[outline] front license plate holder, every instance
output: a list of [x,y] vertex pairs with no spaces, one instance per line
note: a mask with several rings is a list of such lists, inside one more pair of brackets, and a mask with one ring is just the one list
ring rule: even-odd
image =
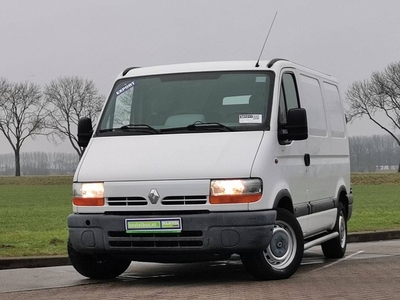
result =
[[137,218],[133,219],[125,219],[125,225],[126,233],[134,234],[143,233],[180,233],[182,230],[182,222],[181,218]]

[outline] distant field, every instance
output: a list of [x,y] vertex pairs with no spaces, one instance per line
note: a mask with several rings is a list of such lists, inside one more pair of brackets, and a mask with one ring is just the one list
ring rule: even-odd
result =
[[398,172],[396,173],[352,173],[351,176],[351,184],[354,185],[400,185],[400,173]]
[[[65,255],[68,232],[66,219],[72,210],[71,200],[72,194],[72,176],[24,176],[19,178],[13,177],[0,177],[0,257],[30,256],[39,255]],[[349,231],[359,231],[391,229],[400,229],[400,173],[358,173],[352,175],[352,185],[355,199],[353,216],[349,223]]]
[[45,185],[69,185],[72,191],[72,176],[28,176],[14,177],[8,176],[10,177],[0,177],[0,186],[5,185],[16,185],[20,186]]

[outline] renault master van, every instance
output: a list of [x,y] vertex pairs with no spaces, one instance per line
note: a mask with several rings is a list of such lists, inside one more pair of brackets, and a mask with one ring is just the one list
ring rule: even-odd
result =
[[80,119],[78,127],[79,145],[86,148],[73,179],[73,212],[68,219],[69,232],[68,251],[71,263],[79,273],[89,278],[102,279],[117,277],[126,270],[132,261],[163,262],[192,262],[227,259],[234,254],[239,255],[245,267],[255,278],[263,280],[288,278],[295,273],[301,262],[304,250],[320,244],[327,259],[344,257],[347,241],[347,221],[351,218],[353,198],[350,187],[349,149],[344,116],[338,84],[334,78],[283,59],[274,59],[256,64],[252,61],[197,63],[127,69],[118,76],[96,126],[87,118]]

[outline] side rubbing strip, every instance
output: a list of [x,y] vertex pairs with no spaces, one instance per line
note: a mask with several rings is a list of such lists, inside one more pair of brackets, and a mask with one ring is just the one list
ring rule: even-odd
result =
[[303,204],[295,206],[294,211],[295,217],[299,217],[307,215],[310,213],[310,208],[311,208],[309,204],[307,203],[308,204]]
[[335,208],[335,203],[334,199],[330,198],[326,198],[328,199],[325,199],[313,201],[310,203],[311,207],[311,213],[315,213],[320,212],[331,209]]
[[310,203],[300,204],[295,206],[294,211],[295,216],[298,217],[305,216],[311,214],[320,212],[328,210],[337,207],[336,202],[334,199],[328,198],[327,199],[317,200]]

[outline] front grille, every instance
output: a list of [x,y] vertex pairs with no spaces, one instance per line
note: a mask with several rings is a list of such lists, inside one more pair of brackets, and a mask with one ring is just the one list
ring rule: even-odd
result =
[[143,197],[108,197],[107,200],[108,205],[111,206],[138,206],[147,205],[147,200]]
[[[199,195],[188,195],[186,196],[167,196],[162,199],[161,202],[162,205],[199,205],[206,204],[208,197],[203,195],[197,196]],[[139,196],[132,196],[130,197],[110,197],[106,198],[107,204],[110,206],[144,206],[150,204],[146,198]]]
[[180,233],[175,233],[153,234],[149,233],[131,234],[121,231],[111,231],[108,232],[109,246],[113,248],[182,248],[180,249],[188,248],[190,249],[203,247],[203,236],[202,231],[183,231]]
[[162,205],[193,205],[206,204],[207,200],[207,196],[167,196],[162,199]]

